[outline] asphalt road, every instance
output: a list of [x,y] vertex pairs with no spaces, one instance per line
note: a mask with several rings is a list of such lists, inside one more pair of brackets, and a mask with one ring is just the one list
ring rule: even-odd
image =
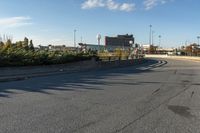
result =
[[106,70],[93,71],[87,72],[61,75],[35,78],[25,80],[6,83],[0,83],[0,133],[119,133],[200,133],[200,62],[157,59],[158,60],[152,60],[142,66],[138,66]]

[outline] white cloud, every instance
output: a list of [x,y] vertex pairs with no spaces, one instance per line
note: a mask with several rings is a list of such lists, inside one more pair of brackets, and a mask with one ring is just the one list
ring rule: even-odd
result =
[[134,3],[130,4],[126,3],[124,3],[120,6],[120,10],[123,11],[129,12],[135,10],[135,4]]
[[145,7],[145,10],[149,10],[161,4],[165,4],[169,1],[174,1],[172,0],[145,0],[143,3]]
[[86,0],[82,5],[82,9],[89,9],[99,7],[104,7],[105,6],[103,2],[103,0]]
[[13,27],[18,27],[33,24],[30,22],[31,18],[30,17],[18,16],[20,17],[16,17],[4,18],[0,18],[0,27],[4,27],[8,28]]
[[115,2],[112,0],[107,0],[107,3],[106,4],[108,9],[113,10],[118,10],[120,6],[120,4]]
[[108,8],[106,9],[113,10],[124,11],[129,12],[135,10],[135,4],[133,3],[119,3],[113,0],[86,0],[82,5],[82,7],[80,8],[85,9],[99,8],[101,7]]

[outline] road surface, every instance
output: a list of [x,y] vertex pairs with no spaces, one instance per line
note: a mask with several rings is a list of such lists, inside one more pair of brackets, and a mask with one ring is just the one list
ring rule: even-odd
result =
[[200,133],[200,62],[185,61],[183,60],[158,59],[152,60],[141,66],[137,66],[122,68],[93,71],[87,72],[35,78],[19,81],[0,83],[0,133]]

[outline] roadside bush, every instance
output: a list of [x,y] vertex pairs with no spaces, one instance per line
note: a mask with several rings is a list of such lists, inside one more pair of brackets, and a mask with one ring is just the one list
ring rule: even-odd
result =
[[79,53],[77,54],[73,53],[75,54],[64,52],[59,52],[41,51],[34,51],[19,49],[10,49],[6,51],[1,51],[0,49],[0,65],[1,67],[8,66],[21,66],[40,65],[44,65],[59,64],[63,64],[71,62],[81,61],[86,60],[90,60],[94,55]]
[[19,41],[13,44],[9,38],[6,42],[1,42],[0,40],[0,67],[13,66],[25,66],[42,65],[61,64],[78,61],[89,60],[94,56],[96,56],[97,55],[91,52],[85,53],[74,53],[66,51],[54,51],[40,50],[36,50],[34,49],[32,40],[30,40],[30,44],[28,38],[26,38],[25,36],[24,41]]

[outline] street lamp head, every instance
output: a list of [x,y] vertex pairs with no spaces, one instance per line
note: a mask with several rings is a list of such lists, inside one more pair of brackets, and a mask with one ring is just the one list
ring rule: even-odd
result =
[[200,36],[197,36],[198,42],[198,47],[200,44],[199,39],[200,41]]
[[130,39],[129,44],[133,44],[133,41],[131,40]]

